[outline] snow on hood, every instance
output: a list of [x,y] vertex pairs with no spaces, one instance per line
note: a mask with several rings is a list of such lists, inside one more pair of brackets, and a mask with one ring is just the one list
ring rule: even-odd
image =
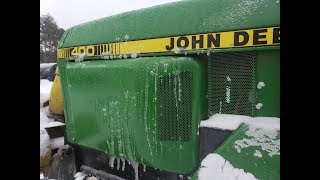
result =
[[234,179],[241,180],[256,180],[255,176],[249,172],[246,172],[242,169],[235,168],[230,162],[224,159],[221,155],[214,153],[207,155],[205,159],[201,162],[201,166],[198,175],[199,180],[236,180]]
[[203,120],[200,124],[200,127],[204,127],[215,128],[225,130],[234,130],[239,127],[240,124],[243,123],[247,124],[251,127],[255,128],[272,129],[280,130],[280,118],[272,117],[253,117],[240,115],[222,114],[216,114],[212,116],[207,120]]

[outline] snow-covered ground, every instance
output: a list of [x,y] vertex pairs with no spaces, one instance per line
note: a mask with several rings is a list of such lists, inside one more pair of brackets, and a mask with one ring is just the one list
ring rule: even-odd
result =
[[43,103],[49,100],[50,96],[50,93],[53,82],[48,81],[50,80],[45,79],[41,79],[40,82],[40,108],[43,107]]
[[40,128],[40,157],[43,157],[49,152],[50,148],[50,140],[48,135],[45,129],[41,127]]
[[40,81],[40,157],[42,157],[46,155],[49,150],[50,152],[50,139],[45,129],[45,128],[48,124],[49,123],[54,121],[54,120],[47,117],[48,109],[48,107],[43,107],[43,103],[49,100],[52,83],[49,80],[43,79],[41,80]]
[[49,100],[50,96],[50,91],[53,83],[48,80],[44,79],[43,79],[41,80],[40,81],[40,157],[42,157],[46,155],[49,150],[58,148],[64,145],[64,141],[63,137],[56,138],[50,140],[49,136],[46,131],[45,128],[59,126],[63,125],[63,123],[54,121],[54,119],[50,118],[47,116],[49,112],[48,107],[49,106],[43,107],[43,103]]

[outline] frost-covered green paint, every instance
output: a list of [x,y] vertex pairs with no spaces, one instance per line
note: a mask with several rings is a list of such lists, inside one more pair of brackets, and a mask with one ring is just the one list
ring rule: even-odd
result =
[[256,88],[256,103],[263,103],[261,109],[255,109],[255,115],[257,116],[280,117],[280,50],[270,50],[266,51],[260,51],[257,53],[256,68],[256,86],[260,82],[264,82],[265,86],[260,89]]
[[125,41],[126,34],[129,37],[128,40],[135,40],[182,35],[233,30],[276,26],[280,26],[280,5],[279,0],[190,0],[186,0],[138,10],[132,11],[100,19],[75,26],[65,31],[57,48],[71,47],[74,46],[115,42],[120,41]]
[[[230,135],[228,139],[213,152],[218,154],[222,156],[225,160],[229,161],[232,166],[236,168],[241,169],[254,175],[257,179],[262,180],[276,180],[280,179],[280,155],[274,155],[270,156],[268,152],[262,149],[261,146],[251,146],[246,148],[242,148],[240,153],[235,147],[235,142],[239,140],[245,139],[249,139],[253,138],[246,135],[249,129],[249,125],[242,124]],[[276,137],[273,141],[279,141],[280,145],[280,129],[276,133]],[[262,155],[261,157],[253,156],[257,149]],[[193,180],[198,180],[198,174],[196,173],[190,178]]]
[[[247,172],[252,173],[257,179],[264,180],[268,180],[270,179],[275,180],[280,179],[280,155],[274,155],[270,156],[266,150],[262,150],[261,146],[257,147],[258,146],[251,146],[246,148],[242,148],[240,153],[236,150],[235,146],[235,142],[244,138],[252,139],[245,134],[249,129],[249,125],[242,124],[238,129],[234,131],[234,133],[214,152],[221,155],[227,160],[236,168],[243,169]],[[262,157],[257,157],[253,155],[257,149],[262,153]],[[277,136],[275,140],[279,140],[280,144],[280,130],[277,131]]]
[[[190,51],[186,57],[178,60],[178,57],[164,56],[172,53],[147,54],[143,56],[161,56],[163,57],[114,60],[108,60],[86,61],[77,63],[61,60],[58,63],[61,80],[67,129],[67,140],[80,145],[105,152],[118,157],[122,156],[128,159],[153,167],[172,172],[183,173],[194,172],[198,167],[198,148],[197,124],[201,119],[206,119],[205,79],[206,75],[205,63],[202,64],[192,59],[204,58],[196,55],[192,58],[188,57],[198,51]],[[116,42],[117,40],[124,41],[125,35],[129,36],[129,40],[134,40],[192,34],[276,26],[280,26],[280,4],[278,0],[187,0],[145,9],[128,12],[75,26],[66,31],[60,41],[58,48],[95,44]],[[182,69],[187,69],[193,72],[195,84],[193,93],[192,142],[182,143],[182,151],[178,142],[162,142],[162,148],[153,131],[157,128],[152,124],[157,120],[154,98],[156,93],[154,76],[150,75],[150,69],[164,62],[169,63],[172,67],[179,63]],[[264,81],[266,85],[262,90],[256,90],[256,103],[260,102],[264,105],[260,110],[256,110],[256,116],[280,116],[280,88],[279,71],[280,65],[279,46],[267,47],[234,48],[211,50],[211,53],[229,51],[245,51],[252,50],[257,51],[256,82]],[[242,156],[232,152],[228,160],[237,167],[242,168]],[[159,68],[160,74],[164,73],[164,69]],[[146,89],[148,89],[148,98],[146,99]],[[147,120],[147,129],[145,126]],[[228,141],[232,140],[231,136]]]
[[[133,160],[145,165],[168,171],[179,173],[190,173],[197,169],[198,165],[198,124],[203,117],[205,113],[203,109],[204,105],[205,90],[203,77],[205,72],[204,67],[200,62],[189,57],[155,57],[151,58],[140,58],[127,60],[103,61],[88,61],[76,63],[71,63],[63,61],[59,61],[59,69],[61,78],[67,129],[67,141],[90,148],[102,151],[117,157],[123,157],[129,160]],[[157,136],[158,129],[157,124],[158,119],[157,112],[159,109],[158,99],[159,83],[159,77],[165,75],[169,76],[184,71],[188,71],[193,73],[192,99],[192,125],[191,140],[187,142],[160,141]],[[181,106],[177,98],[177,109]],[[177,121],[176,117],[167,121]],[[179,79],[170,83],[178,83]]]

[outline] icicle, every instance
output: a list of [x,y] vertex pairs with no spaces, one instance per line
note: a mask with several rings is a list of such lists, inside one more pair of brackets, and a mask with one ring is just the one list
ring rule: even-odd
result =
[[178,101],[181,102],[181,97],[182,93],[181,82],[180,74],[176,75],[178,76]]
[[120,157],[122,158],[120,158],[122,162],[122,171],[126,170],[125,169],[125,162],[126,162],[124,158]]
[[113,170],[114,164],[114,162],[115,158],[111,156],[109,160],[109,165]]
[[167,72],[168,68],[168,65],[170,64],[166,63],[164,65],[164,72]]
[[135,180],[139,180],[138,171],[139,164],[137,162],[133,161],[131,161],[131,163],[135,173]]
[[117,170],[121,169],[120,168],[120,158],[116,158],[117,162]]

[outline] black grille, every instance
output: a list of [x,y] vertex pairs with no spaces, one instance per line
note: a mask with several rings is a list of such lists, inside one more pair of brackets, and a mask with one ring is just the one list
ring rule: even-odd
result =
[[217,113],[231,114],[235,114],[253,116],[254,114],[254,110],[255,70],[255,52],[228,52],[226,53],[215,53],[209,58],[208,67],[208,105],[209,115]]
[[162,141],[187,141],[191,140],[191,133],[192,129],[191,125],[192,119],[192,94],[193,74],[190,72],[182,72],[177,74],[169,76],[160,76],[159,81],[159,87],[158,100],[159,104],[158,119],[158,138]]

